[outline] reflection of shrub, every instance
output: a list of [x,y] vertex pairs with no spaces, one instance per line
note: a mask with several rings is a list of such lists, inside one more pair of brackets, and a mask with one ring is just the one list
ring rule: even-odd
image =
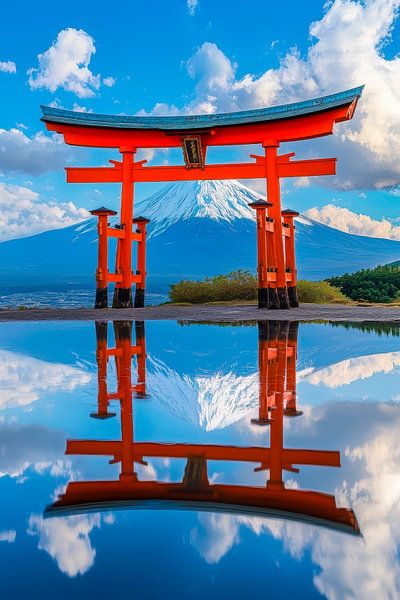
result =
[[318,282],[304,280],[300,280],[298,283],[298,291],[299,301],[305,303],[348,303],[349,299],[337,288],[336,288],[325,281],[316,281]]
[[[202,303],[206,302],[245,301],[255,301],[257,297],[257,279],[249,271],[239,270],[225,275],[220,275],[199,281],[193,281],[185,280],[171,285],[169,294],[171,302]],[[345,303],[349,300],[336,288],[332,286],[327,282],[312,282],[303,280],[298,282],[299,302],[311,303]]]
[[169,294],[171,301],[176,302],[202,303],[203,302],[244,300],[243,301],[255,300],[257,296],[257,280],[250,272],[243,270],[238,270],[225,275],[220,275],[199,281],[191,281],[185,280],[171,285]]

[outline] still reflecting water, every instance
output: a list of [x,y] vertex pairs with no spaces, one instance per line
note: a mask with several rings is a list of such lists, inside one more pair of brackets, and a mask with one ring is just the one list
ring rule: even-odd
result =
[[90,594],[102,598],[127,596],[142,599],[175,598],[326,598],[399,599],[400,489],[400,339],[398,326],[307,324],[271,321],[245,325],[182,324],[170,322],[58,323],[1,324],[0,331],[0,554],[1,593],[3,598],[85,598]]

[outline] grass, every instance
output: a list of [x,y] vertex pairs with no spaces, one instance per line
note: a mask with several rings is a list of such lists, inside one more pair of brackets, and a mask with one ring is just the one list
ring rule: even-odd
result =
[[[257,301],[257,278],[246,270],[238,270],[225,275],[220,275],[197,281],[184,280],[172,285],[169,293],[170,301],[176,304],[221,303],[239,302],[244,304]],[[347,304],[351,302],[341,291],[325,281],[315,282],[300,280],[298,284],[299,301],[305,303],[315,303],[319,304],[334,303]]]
[[299,301],[303,303],[329,304],[331,303],[346,304],[350,304],[353,302],[348,298],[337,288],[326,281],[317,281],[317,282],[305,280],[298,280],[298,291]]
[[255,299],[257,294],[257,285],[255,277],[247,271],[239,270],[225,275],[220,275],[199,281],[194,281],[184,280],[175,284],[171,285],[169,294],[171,302],[178,303],[189,303],[194,304],[198,303],[240,300],[247,301]]

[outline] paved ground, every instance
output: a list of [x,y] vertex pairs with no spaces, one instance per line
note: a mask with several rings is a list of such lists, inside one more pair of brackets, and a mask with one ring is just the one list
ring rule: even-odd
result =
[[382,307],[365,307],[338,305],[324,305],[304,304],[300,308],[280,311],[259,309],[255,306],[235,306],[205,305],[177,306],[171,305],[151,306],[140,309],[103,309],[99,310],[91,309],[32,309],[20,310],[0,309],[0,321],[29,321],[52,320],[163,320],[231,322],[267,319],[309,321],[316,320],[339,321],[370,321],[391,322],[398,321],[400,327],[400,308]]

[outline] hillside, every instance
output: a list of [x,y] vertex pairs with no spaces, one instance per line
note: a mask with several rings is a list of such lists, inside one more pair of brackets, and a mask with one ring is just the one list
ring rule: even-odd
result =
[[400,301],[400,261],[396,261],[392,263],[372,269],[365,269],[352,273],[347,273],[341,276],[330,278],[328,281],[333,285],[338,288],[347,296],[353,300],[360,301],[387,303],[395,301]]
[[[148,237],[148,291],[166,291],[169,284],[185,278],[200,278],[243,269],[255,271],[256,259],[256,239],[254,214],[247,204],[261,196],[238,182],[207,182],[174,183],[136,204],[135,212],[151,219]],[[96,219],[89,219],[81,224],[25,238],[0,243],[0,267],[1,293],[14,289],[52,289],[94,286],[94,273],[97,260]],[[296,238],[299,278],[317,280],[398,260],[400,255],[400,242],[388,240],[351,235],[301,216],[296,221]],[[113,245],[110,241],[110,257],[114,256]],[[114,266],[110,259],[110,270]]]

